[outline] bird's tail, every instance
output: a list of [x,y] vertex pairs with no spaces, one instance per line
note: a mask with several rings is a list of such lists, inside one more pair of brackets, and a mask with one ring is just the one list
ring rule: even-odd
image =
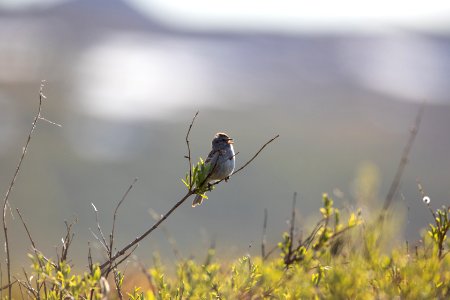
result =
[[196,196],[193,201],[192,206],[193,207],[195,207],[201,205],[203,201],[203,197],[199,196],[201,195],[196,195]]

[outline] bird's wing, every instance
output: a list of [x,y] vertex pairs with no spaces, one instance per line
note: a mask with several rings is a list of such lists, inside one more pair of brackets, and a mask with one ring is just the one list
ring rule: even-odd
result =
[[215,149],[213,149],[208,155],[205,161],[205,163],[209,163],[213,160],[216,159],[217,156],[220,155],[220,151]]

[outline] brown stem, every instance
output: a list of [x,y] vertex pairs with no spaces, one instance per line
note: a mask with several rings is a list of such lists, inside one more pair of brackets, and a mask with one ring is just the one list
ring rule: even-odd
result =
[[9,242],[8,237],[8,231],[6,219],[6,213],[8,204],[8,200],[11,192],[18,176],[21,166],[26,154],[31,138],[36,127],[37,123],[41,116],[41,112],[42,104],[44,98],[43,91],[44,81],[40,85],[39,99],[39,103],[38,110],[36,114],[29,133],[24,148],[23,146],[22,154],[20,158],[14,174],[6,193],[3,200],[3,212],[2,216],[3,228],[5,239],[5,245],[6,259],[7,269],[8,291],[8,299],[12,299],[11,267],[10,256]]
[[187,157],[189,165],[189,188],[192,189],[192,171],[191,152],[189,139],[189,135],[193,125],[196,118],[199,113],[199,111],[197,111],[192,120],[188,129],[185,139],[188,151],[188,155]]
[[211,184],[211,186],[217,185],[226,179],[228,180],[229,179],[233,176],[235,175],[242,170],[254,160],[267,145],[271,143],[280,136],[278,135],[277,135],[271,139],[262,146],[250,160],[245,163],[245,164],[235,171],[228,177]]
[[390,206],[398,189],[405,167],[408,161],[409,154],[411,150],[419,129],[421,121],[424,111],[425,107],[425,103],[423,103],[420,108],[416,116],[414,125],[411,131],[410,136],[405,147],[403,151],[402,156],[395,175],[390,187],[383,206],[382,214],[386,212]]
[[195,194],[191,191],[188,191],[185,196],[178,201],[165,215],[150,228],[123,248],[120,250],[107,261],[103,263],[100,267],[102,269],[102,273],[104,272],[103,269],[114,261],[119,257],[126,253],[126,251],[141,241],[152,232],[163,222],[182,204],[192,195]]
[[268,217],[268,211],[266,207],[264,210],[264,215],[263,230],[261,244],[261,257],[264,259],[266,255],[266,251],[265,250],[267,241],[266,240],[267,225]]

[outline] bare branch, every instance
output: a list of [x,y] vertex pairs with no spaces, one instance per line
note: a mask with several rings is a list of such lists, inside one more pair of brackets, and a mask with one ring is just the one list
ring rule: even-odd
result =
[[72,229],[73,225],[77,222],[77,218],[73,221],[75,222],[69,223],[66,221],[64,222],[66,227],[66,235],[63,239],[62,237],[62,242],[63,246],[61,250],[61,255],[59,259],[58,258],[58,263],[57,267],[59,271],[60,269],[60,263],[67,260],[67,257],[69,249],[74,237],[74,233],[72,233]]
[[191,152],[189,139],[189,135],[192,128],[195,120],[197,116],[199,113],[199,111],[197,111],[192,120],[187,132],[186,137],[185,139],[188,151],[188,155],[187,157],[189,165],[189,188],[192,189],[192,171]]
[[93,272],[93,262],[92,257],[91,248],[88,242],[88,267],[91,273]]
[[139,246],[139,244],[136,244],[132,250],[128,253],[119,261],[115,264],[116,267],[122,263],[130,257],[135,251]]
[[35,252],[37,255],[37,248],[35,243],[25,222],[21,214],[19,209],[17,207],[16,210],[25,229],[30,241]]
[[12,284],[7,284],[1,287],[0,288],[1,291],[6,289],[13,285],[17,282],[19,281],[17,279],[12,282],[10,283]]
[[28,285],[28,283],[23,282],[17,279],[14,281],[16,282],[20,285],[27,289],[28,293],[34,294],[32,295],[37,298],[38,293],[32,286]]
[[116,288],[117,294],[120,300],[124,299],[123,298],[123,295],[120,283],[121,279],[121,275],[117,268],[114,268],[113,273],[114,281]]
[[233,173],[230,177],[237,174],[239,172],[249,165],[260,153],[265,147],[271,143],[280,136],[278,135],[277,135],[271,139],[262,146],[256,153],[253,157],[237,170],[234,172]]
[[[177,260],[181,260],[182,259],[181,254],[181,252],[177,245],[176,241],[170,233],[167,227],[161,225],[161,229],[168,242],[171,247],[172,251],[174,255]],[[150,209],[149,212],[152,218],[156,221],[158,221],[161,217],[162,216],[155,211],[156,210]]]
[[263,258],[264,261],[268,259],[270,256],[272,254],[279,248],[278,245],[274,245],[267,253]]
[[105,248],[107,252],[109,252],[108,245],[106,241],[105,237],[101,228],[99,220],[99,215],[98,210],[94,204],[92,202],[91,205],[93,207],[94,213],[95,211],[97,229],[100,235],[100,237],[97,236],[92,232],[94,236],[95,237],[100,241]]
[[263,259],[264,260],[265,255],[266,257],[265,249],[267,241],[266,240],[267,225],[268,217],[268,211],[266,207],[264,210],[264,215],[263,230],[261,244],[261,256]]
[[[231,177],[235,175],[249,165],[260,153],[265,147],[271,143],[280,136],[278,135],[277,135],[271,139],[267,142],[257,151],[255,155],[242,166],[231,174],[228,178],[226,178],[227,180],[231,178]],[[223,180],[220,180],[211,184],[211,186],[217,185],[218,184],[225,180],[226,179],[221,179]]]
[[104,273],[104,271],[105,267],[109,265],[119,257],[125,254],[125,252],[135,245],[139,243],[141,241],[158,227],[165,219],[169,216],[187,199],[192,195],[195,193],[191,191],[187,191],[189,192],[182,198],[158,221],[150,228],[145,232],[138,237],[137,237],[131,242],[123,248],[120,250],[107,261],[103,263],[100,267],[102,269],[102,273]]
[[[25,269],[23,267],[22,270],[23,271],[26,282],[30,287],[32,286],[30,278],[27,273]],[[37,295],[35,295],[35,298],[40,299],[39,290],[37,290]],[[37,281],[37,285],[39,288],[39,284]],[[20,288],[20,283],[19,286]]]
[[93,236],[104,248],[107,253],[109,253],[109,250],[108,245],[106,245],[98,235],[90,228],[89,229],[89,230]]
[[8,236],[6,218],[6,214],[8,203],[9,197],[17,178],[26,154],[31,138],[36,127],[37,123],[41,116],[41,111],[43,99],[46,99],[43,93],[44,81],[42,81],[40,86],[39,97],[39,103],[38,110],[36,114],[29,133],[24,148],[23,146],[22,154],[20,158],[12,179],[5,195],[3,199],[3,215],[2,213],[3,228],[5,239],[5,245],[6,259],[7,269],[8,291],[8,298],[12,299],[11,267],[10,258],[10,253]]
[[154,295],[158,294],[155,286],[153,282],[153,278],[149,271],[147,269],[145,265],[140,261],[136,259],[136,260],[138,263],[142,273],[145,275],[151,290]]
[[[416,180],[419,191],[422,197],[422,201],[426,196],[426,195],[424,191],[423,187],[419,179]],[[434,211],[431,206],[431,204],[432,203],[428,202],[424,204],[426,204],[429,210],[432,215],[434,220],[437,218],[437,217]]]
[[[26,231],[33,248],[33,250],[35,254],[41,269],[44,269],[44,267],[39,256],[39,251],[38,251],[35,243],[27,226],[18,208],[16,208],[16,210],[24,227]],[[40,275],[38,272],[37,276],[37,280],[36,283],[38,291],[38,293],[40,292],[39,285],[39,279]],[[45,281],[43,281],[44,291],[47,296],[47,287]]]
[[[405,167],[408,162],[409,155],[418,132],[421,122],[425,107],[425,102],[423,102],[419,109],[419,110],[416,116],[413,128],[411,130],[409,138],[405,147],[394,178],[392,182],[385,200],[382,211],[382,214],[386,212],[389,208],[391,204],[398,189]],[[379,216],[382,218],[382,215]]]
[[110,243],[109,250],[110,248],[109,258],[111,258],[113,249],[114,238],[115,230],[115,226],[117,215],[118,210],[121,205],[124,201],[136,182],[137,182],[138,178],[135,178],[126,191],[121,199],[118,203],[115,209],[113,217],[113,221],[112,228],[110,236]]
[[293,197],[292,212],[290,224],[290,229],[289,233],[290,241],[288,252],[288,257],[290,257],[291,256],[294,245],[294,239],[295,221],[295,216],[296,202],[297,194],[298,193],[294,192]]

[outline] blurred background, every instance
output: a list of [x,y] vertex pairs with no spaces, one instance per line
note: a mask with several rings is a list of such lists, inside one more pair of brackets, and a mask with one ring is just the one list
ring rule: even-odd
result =
[[[346,0],[314,4],[309,1],[93,0],[0,0],[0,191],[6,192],[37,108],[40,80],[47,80],[44,91],[47,97],[43,110],[44,117],[63,126],[59,127],[40,121],[10,200],[12,208],[20,209],[40,250],[52,257],[65,232],[64,220],[77,220],[72,256],[78,267],[87,265],[88,242],[95,258],[101,261],[104,254],[89,230],[97,228],[91,202],[97,207],[103,229],[109,233],[115,206],[135,177],[140,178],[119,211],[116,234],[117,245],[122,246],[154,224],[150,212],[165,213],[185,192],[181,179],[187,171],[185,136],[189,124],[196,111],[200,113],[191,134],[192,153],[195,160],[208,154],[212,137],[217,131],[225,131],[235,139],[238,166],[250,158],[261,145],[276,134],[281,134],[251,165],[229,182],[217,187],[205,204],[194,210],[186,203],[164,224],[166,235],[161,229],[143,241],[136,253],[142,261],[149,261],[152,253],[158,250],[165,261],[173,260],[167,234],[176,240],[181,256],[203,258],[210,243],[215,240],[220,258],[230,258],[248,253],[259,254],[264,208],[268,208],[268,243],[273,246],[287,227],[293,192],[298,192],[299,225],[307,225],[318,218],[322,192],[328,192],[343,211],[361,208],[364,214],[370,214],[383,202],[393,178],[420,103],[427,101],[425,114],[396,198],[395,212],[404,219],[398,240],[416,241],[431,217],[417,190],[416,178],[420,179],[435,209],[450,200],[450,2],[446,1],[380,1],[374,2]],[[23,227],[15,213],[9,224],[14,266],[29,266],[26,255],[31,249]]]

